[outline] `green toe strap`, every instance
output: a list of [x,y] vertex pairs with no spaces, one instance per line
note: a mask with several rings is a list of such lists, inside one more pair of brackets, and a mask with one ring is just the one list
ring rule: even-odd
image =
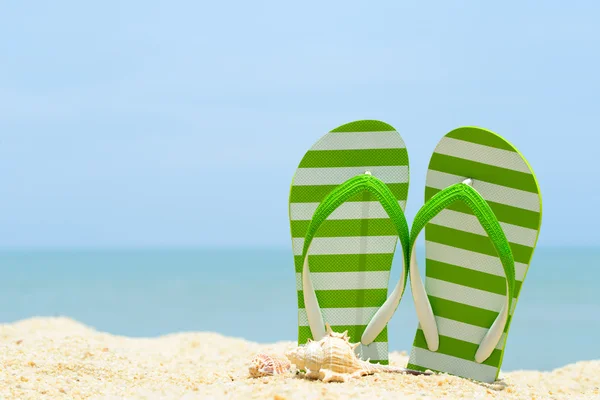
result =
[[471,209],[490,239],[497,253],[503,267],[506,279],[506,302],[502,310],[484,337],[480,344],[475,356],[475,361],[481,363],[489,357],[501,338],[512,307],[515,287],[515,273],[514,260],[511,249],[501,226],[486,200],[472,187],[465,182],[452,185],[434,195],[418,212],[413,222],[409,243],[410,277],[413,296],[418,318],[430,351],[437,351],[439,344],[439,338],[436,321],[426,292],[419,274],[414,247],[420,233],[426,225],[438,214],[453,203],[461,201]]
[[[365,191],[371,192],[383,207],[391,220],[396,230],[402,246],[404,266],[401,279],[397,287],[400,298],[405,286],[408,273],[407,268],[408,264],[406,256],[409,242],[409,234],[407,221],[397,199],[385,183],[370,174],[366,173],[351,178],[331,191],[315,210],[305,236],[302,255],[303,262],[302,279],[304,301],[310,328],[314,339],[319,341],[325,334],[325,328],[321,312],[310,275],[308,256],[309,250],[314,236],[323,222],[340,206],[349,199],[359,193]],[[391,313],[384,312],[380,316],[383,306],[374,316],[364,332],[361,340],[363,344],[370,344],[385,327],[398,304],[397,302]]]

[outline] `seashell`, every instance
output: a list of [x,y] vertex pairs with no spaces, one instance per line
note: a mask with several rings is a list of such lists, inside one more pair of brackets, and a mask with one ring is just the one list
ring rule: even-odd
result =
[[249,373],[251,377],[258,377],[278,375],[283,374],[289,371],[291,366],[288,360],[279,358],[262,353],[255,356],[250,362]]
[[326,324],[327,332],[326,336],[319,341],[310,341],[304,346],[298,347],[286,353],[286,357],[299,369],[307,370],[306,378],[319,379],[325,382],[339,381],[344,382],[352,378],[374,374],[379,372],[421,374],[419,371],[414,371],[402,368],[373,364],[368,361],[364,361],[358,358],[355,350],[361,343],[350,343],[347,331],[342,333],[334,332],[328,324]]

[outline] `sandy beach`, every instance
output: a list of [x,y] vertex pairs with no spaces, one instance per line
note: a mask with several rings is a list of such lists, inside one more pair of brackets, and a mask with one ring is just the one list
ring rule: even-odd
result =
[[[493,385],[479,384],[447,375],[419,376],[392,374],[379,374],[343,383],[326,383],[311,381],[293,373],[274,377],[250,378],[248,374],[248,362],[259,351],[281,356],[294,342],[283,342],[265,345],[211,333],[178,333],[157,338],[143,339],[122,337],[100,332],[67,318],[35,318],[0,326],[0,397],[8,399],[79,398],[182,398],[187,399],[226,398],[290,399],[397,398],[422,399],[445,398],[548,399],[600,399],[600,360],[578,362],[550,372],[518,371],[503,373],[500,382]],[[404,366],[408,358],[405,352],[391,353],[392,365]]]

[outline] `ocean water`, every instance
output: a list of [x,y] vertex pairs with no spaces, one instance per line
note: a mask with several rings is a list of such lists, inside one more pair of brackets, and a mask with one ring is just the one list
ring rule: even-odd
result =
[[[39,251],[0,251],[0,322],[5,323],[35,316],[68,316],[103,331],[115,334],[142,337],[154,336],[183,331],[211,331],[259,342],[295,340],[297,325],[295,281],[291,249],[214,249],[207,250]],[[509,337],[502,370],[529,369],[549,370],[578,360],[600,359],[600,248],[542,248],[537,249],[518,305]],[[408,285],[407,291],[390,325],[390,350],[410,350],[417,322]],[[399,276],[400,266],[396,257],[389,286],[394,286]]]

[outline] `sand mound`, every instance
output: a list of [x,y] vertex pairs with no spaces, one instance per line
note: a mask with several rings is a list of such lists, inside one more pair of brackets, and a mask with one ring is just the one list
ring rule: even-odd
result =
[[[600,398],[600,360],[576,363],[551,372],[517,371],[503,374],[501,384],[483,385],[447,375],[419,376],[384,374],[366,377],[342,384],[315,382],[292,375],[253,379],[248,377],[248,360],[258,352],[281,354],[295,344],[288,342],[262,345],[213,333],[184,333],[149,339],[126,338],[99,332],[67,318],[36,318],[0,326],[0,398],[24,399],[63,398],[68,399],[91,398],[255,398],[297,399],[378,398],[467,398],[534,399]],[[391,364],[403,366],[407,361],[407,353],[392,353]]]

